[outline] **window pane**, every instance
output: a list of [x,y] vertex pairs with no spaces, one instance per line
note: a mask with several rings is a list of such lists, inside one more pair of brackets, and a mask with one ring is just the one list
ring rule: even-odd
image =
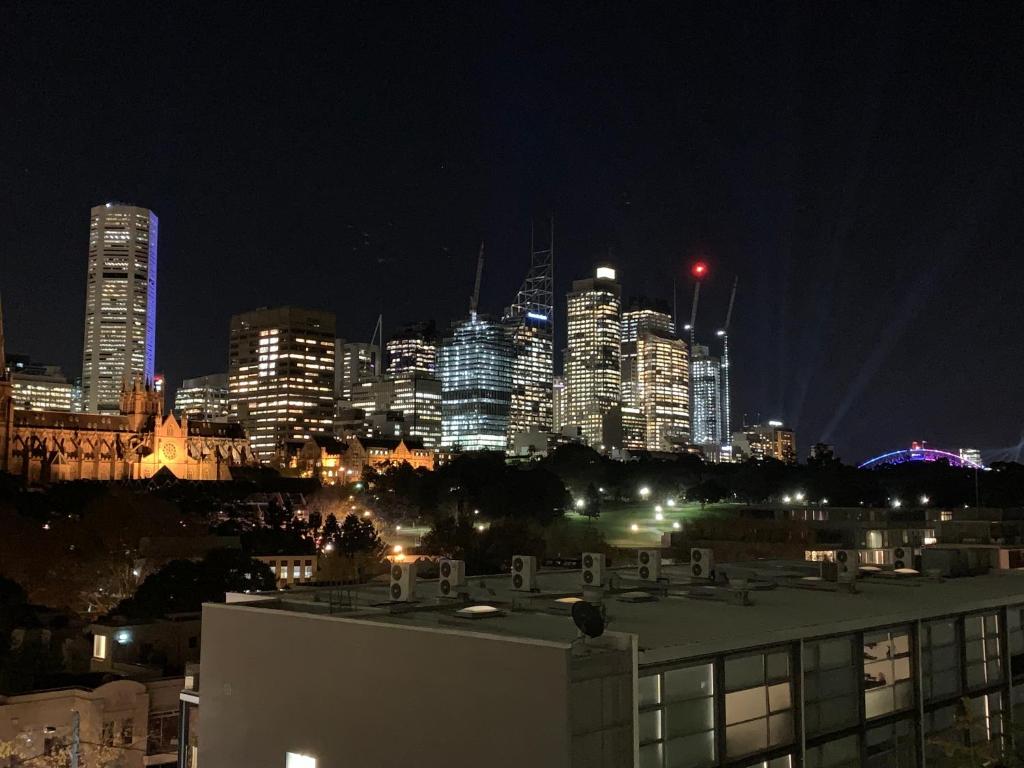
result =
[[764,683],[764,657],[760,654],[750,656],[732,657],[725,659],[725,684],[726,690],[737,690],[752,687]]
[[851,639],[847,637],[821,641],[817,644],[819,652],[819,665],[823,668],[832,668],[851,665],[853,660]]
[[793,737],[793,717],[791,711],[780,713],[769,716],[769,740],[770,746],[778,746],[792,741]]
[[893,695],[892,688],[885,687],[865,691],[865,717],[868,719],[893,712]]
[[652,711],[639,713],[638,720],[639,739],[641,744],[659,740],[662,738],[661,723],[661,710],[654,710]]
[[789,652],[776,652],[766,656],[766,666],[767,678],[770,682],[789,678]]
[[672,738],[714,728],[714,700],[712,696],[707,698],[669,704],[665,709],[665,738]]
[[648,706],[656,705],[661,703],[661,679],[659,675],[652,675],[638,678],[638,706],[642,708]]
[[755,720],[747,723],[726,727],[726,750],[729,756],[739,756],[767,749],[767,720]]
[[788,682],[768,687],[769,699],[769,710],[773,712],[791,708],[790,686]]
[[767,712],[766,690],[762,686],[746,690],[726,694],[725,698],[726,718],[726,723],[731,724],[766,716]]
[[670,768],[696,768],[713,764],[715,760],[715,754],[714,731],[695,734],[682,738],[670,740],[665,743],[666,765]]
[[665,701],[696,698],[708,696],[713,693],[712,664],[702,664],[700,665],[666,671],[664,675],[664,685],[663,696]]
[[663,752],[663,745],[659,743],[639,747],[639,762],[640,768],[662,768],[663,764],[662,754]]

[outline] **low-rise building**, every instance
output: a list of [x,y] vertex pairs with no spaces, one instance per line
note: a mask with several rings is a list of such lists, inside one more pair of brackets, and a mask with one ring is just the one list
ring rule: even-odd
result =
[[46,765],[117,766],[125,768],[159,765],[174,765],[177,760],[179,733],[179,700],[183,679],[178,678],[143,681],[120,680],[7,696],[0,695],[0,764],[26,766]]
[[116,616],[109,617],[91,625],[93,647],[90,668],[92,672],[103,672],[132,677],[161,675],[181,671],[186,663],[199,661],[201,625],[199,613],[183,613],[150,620],[134,620]]
[[344,439],[328,436],[316,436],[310,439],[296,457],[296,467],[303,476],[318,478],[323,485],[333,485],[359,479],[368,466],[381,472],[389,467],[407,464],[414,468],[434,469],[436,456],[434,451],[424,446],[421,440],[412,438],[363,437],[351,435]]
[[271,555],[254,555],[253,559],[258,560],[268,565],[275,576],[279,588],[315,581],[319,569],[317,556],[313,554],[273,554]]
[[[883,569],[826,582],[816,562],[768,561],[716,565],[713,551],[701,551],[686,563],[664,564],[651,550],[643,567],[608,569],[599,555],[581,570],[540,571],[515,585],[510,575],[468,578],[445,598],[438,582],[397,574],[399,589],[370,584],[342,596],[313,588],[261,595],[229,595],[228,603],[204,606],[200,764],[287,764],[288,756],[311,768],[339,765],[355,753],[364,765],[496,765],[784,768],[925,767],[940,765],[953,745],[971,746],[980,754],[1000,748],[1014,711],[1024,706],[1024,574],[1012,570],[944,580]],[[336,711],[376,713],[372,730],[363,717],[337,718]],[[595,607],[574,623],[571,607],[583,601]],[[312,710],[301,705],[311,699],[322,704]]]

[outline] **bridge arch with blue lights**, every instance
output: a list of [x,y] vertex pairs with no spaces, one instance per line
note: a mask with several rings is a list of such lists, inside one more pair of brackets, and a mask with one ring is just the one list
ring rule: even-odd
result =
[[960,455],[939,449],[920,447],[916,445],[909,448],[888,452],[872,458],[857,466],[862,469],[869,469],[887,465],[896,465],[908,463],[931,462],[946,460],[953,467],[972,469],[984,469],[983,465]]

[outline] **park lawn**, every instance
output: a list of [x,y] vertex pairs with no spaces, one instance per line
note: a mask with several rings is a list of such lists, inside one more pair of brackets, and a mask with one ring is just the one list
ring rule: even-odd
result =
[[[663,533],[673,531],[673,521],[682,524],[686,521],[704,516],[718,515],[744,506],[736,504],[708,504],[702,509],[699,503],[677,501],[674,507],[661,504],[663,520],[656,520],[655,501],[621,503],[623,502],[602,501],[600,516],[594,520],[574,512],[568,512],[565,517],[573,525],[593,525],[599,528],[610,546],[634,548],[660,546]],[[637,531],[632,530],[633,525],[637,525]]]

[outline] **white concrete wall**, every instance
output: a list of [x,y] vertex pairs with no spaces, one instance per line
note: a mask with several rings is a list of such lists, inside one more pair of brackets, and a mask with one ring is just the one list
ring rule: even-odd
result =
[[572,732],[568,718],[569,662],[567,646],[451,632],[433,631],[237,605],[206,605],[203,618],[200,706],[200,764],[205,768],[284,768],[288,750],[317,757],[319,768],[377,768],[406,765],[453,768],[569,768]]

